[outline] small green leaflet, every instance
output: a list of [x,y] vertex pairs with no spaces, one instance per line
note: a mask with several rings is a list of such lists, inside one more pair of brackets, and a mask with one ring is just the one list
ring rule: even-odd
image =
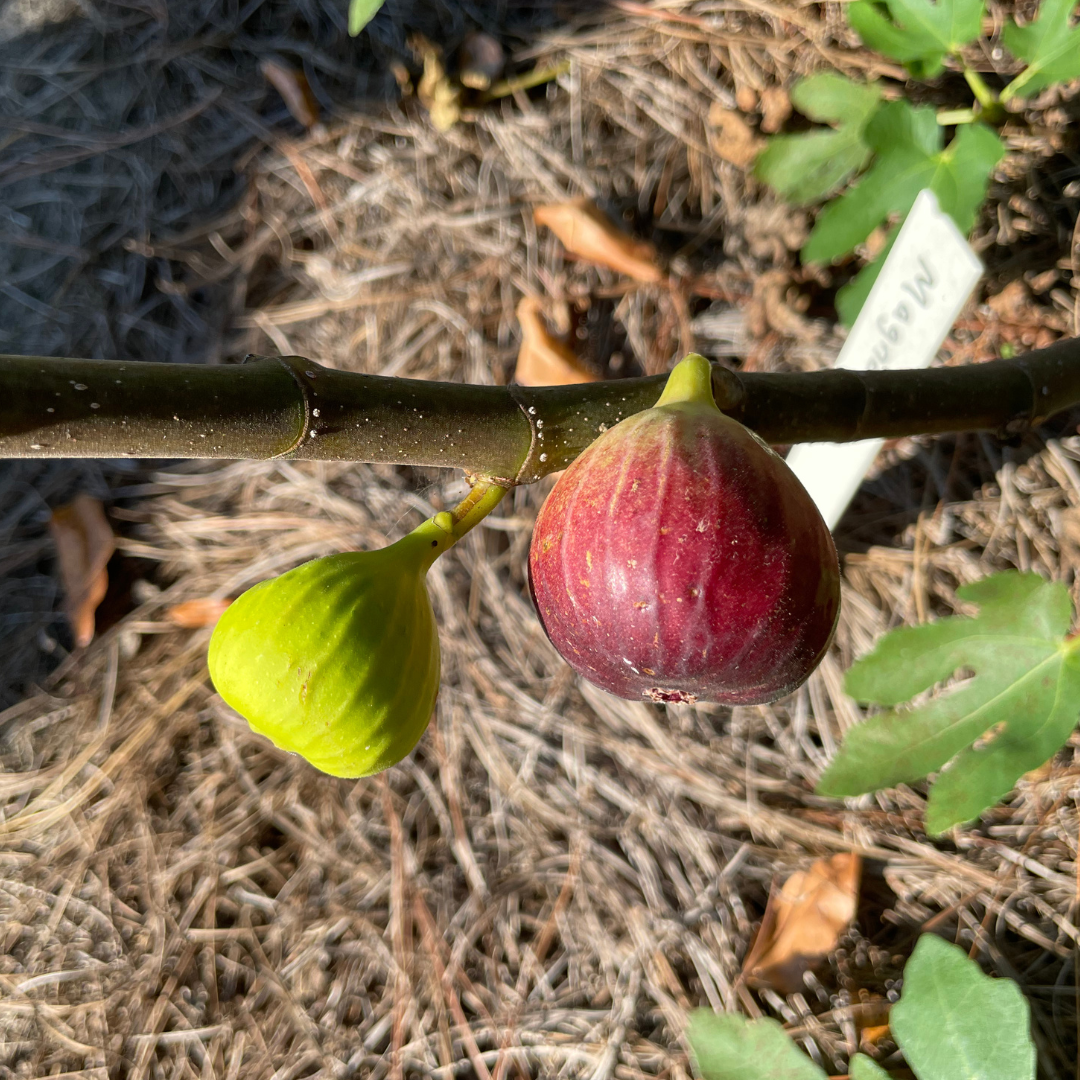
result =
[[[901,998],[891,1011],[890,1029],[917,1080],[1034,1080],[1036,1056],[1031,1036],[1028,1005],[1015,981],[988,977],[961,949],[929,933],[919,940],[905,968]],[[827,1080],[825,1072],[799,1049],[777,1021],[767,1018],[752,1021],[735,1014],[718,1014],[702,1009],[692,1013],[686,1035],[701,1080]],[[866,1055],[856,1054],[849,1064],[850,1080],[886,1080],[890,1075]]]
[[1011,23],[1003,30],[1003,42],[1013,55],[1027,62],[1028,67],[1003,90],[1000,96],[1003,103],[1018,95],[1027,96],[1058,82],[1064,82],[1080,77],[1080,26],[1069,28],[1069,18],[1075,5],[1075,0],[1042,0],[1037,18],[1023,28]]
[[956,53],[964,46],[980,36],[982,16],[986,13],[984,0],[858,0],[847,8],[848,21],[867,46],[904,63],[915,78],[930,78],[942,71],[944,56]]
[[942,135],[932,108],[915,108],[900,100],[882,105],[866,128],[866,138],[879,157],[857,184],[827,206],[821,214],[801,254],[804,262],[828,261],[849,253],[891,214],[906,214],[920,190],[927,186],[937,170],[937,157],[941,150]]
[[[930,790],[925,828],[933,836],[974,818],[1010,791],[1019,777],[1043,764],[1066,742],[1080,715],[1080,637],[1066,638],[1073,616],[1067,588],[1030,573],[1007,571],[957,589],[957,596],[981,609],[975,618],[953,617],[922,626],[896,630],[883,637],[873,652],[848,669],[845,688],[855,699],[891,707],[849,730],[837,755],[820,780],[817,792],[832,797],[849,796],[920,780],[941,769]],[[970,681],[934,696],[927,704],[902,710],[895,707],[967,668],[975,673]]]
[[[804,262],[828,261],[847,254],[890,217],[906,215],[921,189],[928,187],[934,191],[943,210],[950,215],[964,234],[972,230],[979,207],[985,199],[989,177],[1006,149],[996,134],[982,122],[962,126],[948,147],[942,149],[942,130],[931,107],[915,108],[902,99],[881,105],[866,126],[863,137],[877,155],[872,166],[857,183],[823,210],[801,254]],[[851,326],[882,266],[887,250],[838,293],[837,304],[842,320]]]
[[882,105],[866,127],[865,138],[878,157],[858,183],[824,209],[802,251],[804,261],[829,261],[848,253],[891,214],[906,214],[921,189],[931,187],[942,206],[965,234],[973,227],[977,210],[985,197],[989,176],[1005,149],[993,130],[980,123],[964,125],[947,148],[942,149],[942,133],[932,108],[912,106],[902,99]]
[[922,935],[905,967],[901,999],[891,1010],[890,1026],[908,1064],[921,1080],[1035,1080],[1036,1052],[1030,1033],[1029,1006],[1015,981],[988,977],[963,951],[932,934]]
[[383,5],[384,0],[350,0],[348,20],[348,31],[351,36],[357,36],[375,16]]
[[738,1014],[717,1014],[703,1008],[692,1013],[686,1035],[700,1075],[705,1080],[828,1080],[824,1071],[797,1047],[777,1020],[766,1018],[752,1021]]
[[863,138],[864,128],[880,103],[881,91],[876,85],[856,83],[830,71],[799,80],[791,90],[791,100],[798,110],[812,120],[835,125],[835,129],[773,137],[755,163],[754,174],[787,199],[798,204],[817,202],[867,164],[872,151]]

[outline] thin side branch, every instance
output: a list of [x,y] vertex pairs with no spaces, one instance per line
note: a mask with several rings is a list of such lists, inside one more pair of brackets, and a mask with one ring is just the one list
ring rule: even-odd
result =
[[[626,416],[654,405],[666,376],[547,388],[477,386],[369,376],[328,369],[302,357],[259,357],[237,366],[205,366],[0,356],[0,457],[308,458],[456,467],[506,482],[528,483],[565,466],[602,432]],[[1080,402],[1080,339],[1073,338],[1017,358],[964,367],[886,372],[833,371],[802,374],[739,374],[714,366],[713,385],[718,406],[772,444],[861,439],[981,429],[1011,438]]]

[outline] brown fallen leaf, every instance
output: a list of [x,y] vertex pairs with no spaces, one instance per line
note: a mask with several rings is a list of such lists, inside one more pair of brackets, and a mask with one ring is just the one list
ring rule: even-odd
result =
[[204,597],[181,602],[167,608],[164,613],[167,620],[184,629],[193,629],[213,626],[232,602],[232,599],[224,598]]
[[562,203],[537,206],[534,210],[534,219],[537,225],[550,228],[570,253],[585,261],[607,267],[641,282],[658,282],[664,277],[657,263],[657,251],[651,243],[637,240],[618,229],[590,199],[582,197]]
[[534,297],[525,296],[519,303],[516,314],[523,334],[514,374],[515,381],[524,386],[545,386],[598,381],[596,377],[583,366],[571,348],[548,332],[543,319],[540,302]]
[[278,91],[292,117],[309,130],[318,123],[320,114],[319,105],[303,71],[268,58],[259,65],[264,78]]
[[56,508],[50,517],[49,530],[57,551],[60,574],[64,592],[63,610],[70,624],[76,647],[84,647],[92,641],[95,629],[95,613],[108,588],[107,565],[115,549],[115,538],[105,515],[102,501],[81,493],[69,504]]
[[723,159],[741,168],[749,167],[766,144],[739,113],[725,108],[718,102],[714,101],[710,107],[707,120],[709,144],[715,153]]
[[827,859],[817,859],[807,870],[793,873],[779,890],[774,889],[770,895],[759,932],[743,964],[742,973],[748,984],[772,988],[785,995],[803,989],[803,974],[825,958],[835,947],[840,936],[855,916],[861,873],[861,860],[858,855],[843,853]]

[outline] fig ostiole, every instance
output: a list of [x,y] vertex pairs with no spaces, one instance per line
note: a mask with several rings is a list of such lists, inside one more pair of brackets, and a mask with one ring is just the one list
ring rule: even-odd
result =
[[543,628],[559,653],[585,678],[616,696],[662,702],[704,701],[744,705],[772,701],[796,689],[820,662],[832,639],[839,611],[840,573],[832,537],[813,501],[783,460],[754,434],[718,409],[712,396],[710,364],[693,353],[675,366],[656,407],[626,418],[599,437],[563,472],[538,515],[529,555],[529,584]]
[[317,769],[338,777],[361,777],[381,771],[400,761],[414,748],[430,721],[439,688],[440,654],[437,628],[425,581],[429,566],[496,505],[506,489],[481,481],[454,512],[441,512],[392,545],[374,551],[342,553],[314,560],[247,590],[222,614],[211,639],[208,660],[212,682],[223,699],[247,720],[252,729],[285,750],[298,753]]

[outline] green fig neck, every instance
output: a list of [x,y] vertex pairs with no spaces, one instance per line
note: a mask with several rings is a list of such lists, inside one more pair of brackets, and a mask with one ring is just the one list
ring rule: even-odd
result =
[[391,546],[403,552],[408,551],[417,561],[420,571],[425,574],[438,557],[451,547],[457,541],[452,528],[451,514],[442,512],[418,525],[413,531]]
[[420,525],[392,547],[416,553],[422,572],[426,572],[438,557],[460,539],[494,509],[508,489],[485,478],[476,480],[466,498],[451,511],[442,511]]
[[690,353],[672,369],[662,394],[657,402],[656,407],[686,404],[693,404],[712,407],[718,411],[713,394],[711,365],[707,359],[699,354]]

